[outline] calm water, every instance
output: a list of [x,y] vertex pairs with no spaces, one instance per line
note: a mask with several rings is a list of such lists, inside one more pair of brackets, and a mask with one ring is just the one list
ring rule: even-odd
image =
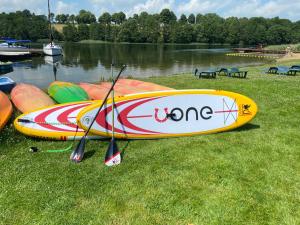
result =
[[227,67],[253,65],[262,63],[262,59],[241,57],[231,57],[224,55],[231,49],[222,47],[211,47],[200,45],[162,45],[140,44],[64,44],[64,55],[61,57],[35,57],[29,60],[14,62],[14,71],[6,75],[12,78],[17,82],[22,82],[34,84],[42,88],[46,88],[52,81],[57,80],[76,82],[97,82],[102,79],[108,79],[111,74],[111,68],[110,66],[113,59],[116,65],[115,72],[116,75],[120,66],[125,63],[128,67],[123,76],[143,77],[152,76],[160,76],[183,73],[191,73],[196,67],[202,70],[213,67]]

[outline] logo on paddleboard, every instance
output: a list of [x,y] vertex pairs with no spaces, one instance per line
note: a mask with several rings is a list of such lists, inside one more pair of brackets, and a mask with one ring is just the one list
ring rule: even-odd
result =
[[252,115],[252,112],[250,110],[251,105],[249,104],[242,104],[241,110],[240,113],[242,116],[247,115]]
[[160,123],[163,123],[167,121],[169,119],[168,118],[176,122],[178,122],[182,120],[189,121],[191,117],[191,114],[194,115],[195,120],[198,121],[200,117],[201,118],[204,120],[208,120],[212,118],[213,111],[211,107],[207,106],[204,106],[198,109],[194,107],[190,107],[186,109],[183,109],[179,107],[176,107],[171,110],[169,114],[168,112],[168,108],[164,108],[165,116],[165,118],[163,119],[158,118],[158,115],[159,109],[157,108],[154,109],[155,113],[154,112],[155,118],[155,120]]
[[92,120],[93,119],[89,116],[85,116],[83,119],[83,122],[88,126],[91,124]]

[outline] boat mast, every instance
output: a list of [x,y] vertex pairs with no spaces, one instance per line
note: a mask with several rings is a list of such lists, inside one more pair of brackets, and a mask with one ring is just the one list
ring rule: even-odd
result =
[[49,0],[48,1],[48,15],[49,29],[49,36],[51,46],[53,42],[53,36],[51,23],[51,19],[50,6]]

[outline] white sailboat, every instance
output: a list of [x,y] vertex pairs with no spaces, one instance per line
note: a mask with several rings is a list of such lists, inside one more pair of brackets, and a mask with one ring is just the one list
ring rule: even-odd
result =
[[61,46],[54,43],[53,41],[53,37],[51,24],[50,17],[50,7],[49,0],[48,1],[48,12],[49,28],[50,43],[48,44],[44,44],[43,49],[44,54],[46,55],[53,56],[62,55],[62,48]]

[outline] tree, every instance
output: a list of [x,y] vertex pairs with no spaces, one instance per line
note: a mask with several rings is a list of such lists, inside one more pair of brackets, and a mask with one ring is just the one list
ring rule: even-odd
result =
[[172,30],[172,42],[179,43],[191,43],[193,39],[194,33],[194,31],[192,25],[185,23],[178,23]]
[[121,24],[126,20],[126,15],[122,12],[118,12],[120,13],[114,13],[111,18],[111,21],[115,23],[116,24],[120,25]]
[[196,19],[195,23],[200,24],[203,19],[204,16],[203,15],[199,13],[199,14],[196,15]]
[[160,22],[164,24],[170,24],[174,22],[176,22],[177,18],[173,11],[171,11],[168,9],[163,9],[159,15],[160,15]]
[[275,25],[271,27],[270,28],[267,32],[268,42],[271,44],[276,44],[289,43],[292,41],[291,34],[292,33],[290,28],[282,25]]
[[190,14],[188,17],[188,23],[193,24],[195,24],[195,15],[194,14]]
[[74,25],[68,24],[67,26],[63,27],[63,32],[64,40],[67,41],[78,41],[79,39],[78,31],[76,27]]
[[55,18],[56,22],[63,24],[65,24],[67,21],[69,17],[69,15],[67,14],[57,14]]
[[123,24],[120,28],[120,31],[118,35],[118,40],[122,42],[140,42],[141,38],[140,39],[140,34],[138,30],[138,24],[136,20],[132,18],[123,23],[125,24]]
[[78,27],[78,32],[79,40],[85,40],[89,39],[89,28],[87,24],[79,24]]
[[32,13],[28,10],[24,10],[20,11],[12,12],[7,14],[2,12],[0,15],[0,36],[4,36],[11,37],[18,39],[29,39],[35,42],[37,39],[48,38],[48,21],[46,16],[42,15],[36,15]]
[[245,19],[243,27],[241,24],[242,30],[242,38],[241,38],[245,44],[253,45],[257,45],[259,43],[266,43],[267,41],[266,31],[267,31],[266,25],[266,21],[264,18],[260,17],[254,17],[247,20],[246,21]]
[[225,25],[225,30],[227,31],[225,35],[225,42],[231,44],[239,44],[240,38],[240,34],[241,32],[239,19],[236,17],[230,17],[226,19],[225,22],[224,27]]
[[[197,16],[200,14],[196,15],[199,20],[197,20],[197,24],[199,24],[202,26],[197,26],[197,28],[201,28],[201,34],[202,39],[207,41],[209,43],[223,43],[225,38],[224,35],[224,19],[219,16],[213,13],[209,13],[203,16]],[[196,30],[196,36],[199,36],[198,33],[200,30]]]
[[81,23],[86,24],[90,24],[96,22],[96,18],[95,15],[88,11],[84,10],[80,10],[79,13],[80,14],[76,16],[76,20],[79,25]]
[[94,40],[104,40],[105,33],[105,29],[106,25],[102,24],[94,23],[89,26],[89,39]]
[[159,21],[154,15],[150,15],[146,12],[141,12],[139,16],[137,18],[139,29],[141,42],[154,43],[158,42],[158,41],[160,34],[160,25]]
[[70,23],[74,24],[76,20],[76,16],[73,14],[72,13],[69,17],[67,22]]
[[187,18],[185,14],[182,14],[180,17],[179,22],[182,23],[187,23]]
[[108,12],[104,12],[98,19],[98,22],[103,24],[107,24],[106,25],[111,23],[112,17]]

